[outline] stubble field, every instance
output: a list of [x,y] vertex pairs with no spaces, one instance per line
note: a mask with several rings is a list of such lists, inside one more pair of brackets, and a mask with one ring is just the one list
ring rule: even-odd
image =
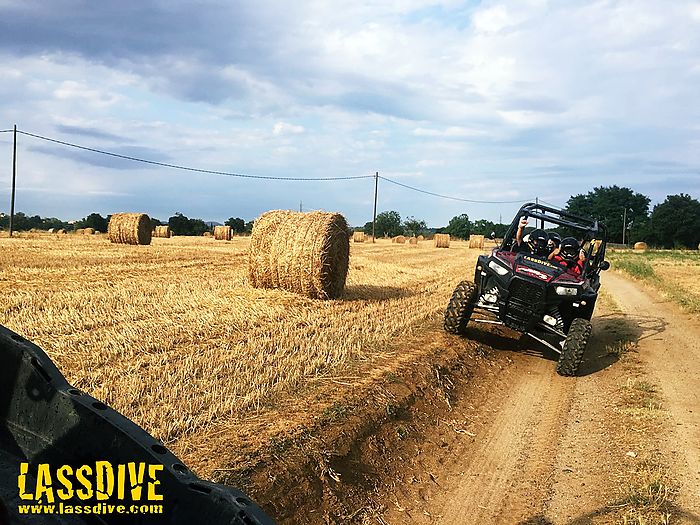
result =
[[[456,282],[470,276],[478,251],[468,249],[466,243],[453,242],[450,249],[436,249],[428,240],[416,246],[392,244],[381,239],[377,244],[351,243],[351,259],[346,291],[341,299],[328,301],[310,300],[283,291],[254,289],[247,283],[247,237],[225,242],[204,238],[153,239],[152,246],[113,245],[103,236],[59,236],[35,234],[18,239],[0,239],[0,322],[42,347],[72,384],[108,404],[140,424],[204,476],[227,460],[211,451],[234,446],[246,422],[253,418],[264,422],[266,411],[280,402],[308,394],[308,386],[323,377],[341,378],[345,370],[370,370],[374,360],[389,352],[392,345],[440,317]],[[213,440],[219,443],[203,448],[199,444]],[[269,426],[284,426],[283,422],[270,420]]]

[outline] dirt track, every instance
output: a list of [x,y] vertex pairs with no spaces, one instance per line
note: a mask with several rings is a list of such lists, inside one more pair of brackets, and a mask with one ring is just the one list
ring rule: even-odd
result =
[[[671,523],[700,523],[700,409],[696,402],[700,386],[700,325],[686,314],[618,274],[609,273],[604,276],[604,287],[617,304],[601,305],[594,320],[594,334],[578,378],[558,377],[552,355],[522,349],[531,342],[513,340],[510,332],[472,328],[468,337],[494,349],[494,372],[488,377],[475,377],[459,395],[447,422],[416,445],[411,458],[401,458],[407,469],[394,480],[383,517],[385,523],[428,523],[465,524],[469,523],[552,524],[616,523],[626,505],[624,495],[630,475],[651,464],[668,472],[678,492],[672,497]],[[662,406],[637,420],[637,412],[622,405],[619,399],[633,384],[653,384]],[[614,349],[626,341],[637,342],[638,352],[619,361]]]

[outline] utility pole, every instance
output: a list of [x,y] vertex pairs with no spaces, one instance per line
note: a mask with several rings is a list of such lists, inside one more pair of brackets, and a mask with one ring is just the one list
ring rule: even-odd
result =
[[374,205],[373,217],[372,228],[372,242],[375,243],[376,239],[375,227],[376,217],[377,202],[378,184],[378,171],[375,174],[375,182]]
[[16,174],[16,157],[17,135],[17,127],[15,123],[14,127],[13,158],[13,173],[12,178],[11,201],[11,206],[9,224],[9,234],[10,238],[12,237],[15,200]]
[[625,240],[626,220],[626,215],[627,209],[625,206],[623,216],[623,221],[622,240],[622,244],[626,245]]
[[302,212],[302,202],[300,199],[299,212]]

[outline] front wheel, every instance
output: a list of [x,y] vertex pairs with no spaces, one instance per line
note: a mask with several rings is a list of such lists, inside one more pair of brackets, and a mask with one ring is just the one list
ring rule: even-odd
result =
[[557,373],[563,376],[575,376],[577,373],[590,337],[592,326],[589,320],[581,318],[576,318],[572,322],[561,352],[557,367]]
[[454,291],[446,309],[444,316],[444,329],[448,332],[459,335],[463,335],[466,331],[466,327],[473,311],[477,293],[477,288],[475,284],[469,281],[461,281]]

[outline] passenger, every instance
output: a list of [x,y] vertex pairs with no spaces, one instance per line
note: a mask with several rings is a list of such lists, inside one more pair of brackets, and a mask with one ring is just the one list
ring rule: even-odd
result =
[[561,243],[561,238],[559,234],[555,232],[550,232],[548,235],[549,239],[548,240],[548,247],[550,251],[550,252],[559,247]]
[[516,242],[513,251],[522,252],[528,252],[534,255],[545,258],[549,255],[550,251],[547,246],[548,236],[544,230],[540,229],[535,229],[527,235],[523,236],[524,228],[527,226],[528,222],[527,218],[523,217],[520,220],[516,234]]
[[579,276],[582,274],[585,262],[585,255],[578,241],[572,237],[567,237],[561,241],[560,246],[552,251],[548,258],[549,260],[557,263],[563,266],[569,271]]

